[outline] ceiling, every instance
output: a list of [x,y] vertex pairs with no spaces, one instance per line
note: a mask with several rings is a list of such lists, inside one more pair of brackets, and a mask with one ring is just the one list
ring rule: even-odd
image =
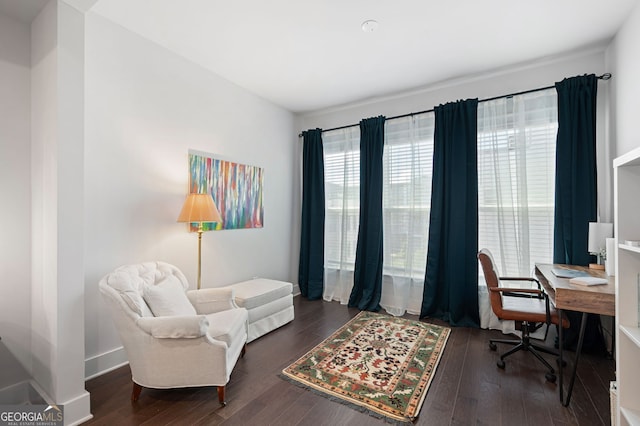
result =
[[[92,0],[92,11],[194,62],[264,98],[293,112],[306,112],[424,87],[450,79],[460,78],[604,44],[611,39],[639,0],[542,0],[530,1],[498,0],[438,0],[278,0]],[[38,8],[43,0],[0,0],[0,13],[8,2],[19,8]],[[366,33],[362,31],[361,24],[370,18],[379,22],[378,30]],[[86,0],[64,0],[70,3]]]

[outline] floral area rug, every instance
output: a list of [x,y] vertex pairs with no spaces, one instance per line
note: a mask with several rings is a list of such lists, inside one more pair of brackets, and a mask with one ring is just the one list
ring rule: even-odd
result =
[[451,329],[431,324],[375,313],[363,311],[325,340],[288,367],[282,371],[286,379],[315,390],[320,394],[361,409],[379,417],[383,416],[401,422],[413,422],[418,415],[449,335]]

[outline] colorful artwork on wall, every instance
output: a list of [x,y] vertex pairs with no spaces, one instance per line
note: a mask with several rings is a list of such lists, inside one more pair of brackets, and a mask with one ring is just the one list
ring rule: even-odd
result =
[[[249,228],[263,228],[263,168],[231,162],[214,158],[206,154],[189,150],[189,180],[190,192],[205,193],[210,193],[222,217],[222,223],[204,223],[204,230],[244,229]],[[191,223],[191,231],[197,231],[197,225]]]

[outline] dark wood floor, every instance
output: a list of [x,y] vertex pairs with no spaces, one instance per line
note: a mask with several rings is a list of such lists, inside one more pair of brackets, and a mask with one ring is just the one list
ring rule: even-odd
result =
[[[131,378],[128,365],[86,382],[86,387],[91,395],[91,410],[94,418],[86,424],[120,425],[361,425],[381,424],[385,422],[291,384],[278,377],[280,371],[324,339],[359,312],[335,302],[308,301],[298,296],[294,300],[296,318],[293,322],[249,344],[246,355],[237,363],[227,388],[227,407],[218,405],[216,387],[167,390],[144,389],[137,404],[130,404]],[[530,353],[520,352],[508,358],[505,371],[498,369],[495,364],[499,354],[488,349],[488,338],[503,336],[497,331],[462,328],[453,328],[416,424],[427,425],[610,425],[609,383],[614,377],[614,361],[584,354],[581,359],[571,406],[565,409],[559,402],[557,386],[545,381],[544,370]]]

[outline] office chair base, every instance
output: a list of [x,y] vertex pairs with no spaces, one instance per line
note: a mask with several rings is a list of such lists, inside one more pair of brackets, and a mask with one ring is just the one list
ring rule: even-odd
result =
[[496,343],[502,343],[516,346],[521,344],[521,340],[507,340],[497,339],[493,339],[489,341],[489,347],[492,351],[496,351],[497,347]]
[[[527,351],[533,354],[548,370],[544,377],[551,383],[555,383],[557,378],[554,369],[542,356],[539,352],[555,355],[559,354],[551,348],[531,342],[529,335],[529,329],[528,324],[523,326],[523,335],[521,340],[513,340],[491,339],[489,342],[489,347],[492,351],[496,351],[497,347],[496,343],[502,343],[514,346],[513,348],[501,355],[499,360],[496,362],[497,367],[504,370],[506,365],[503,359],[512,354],[521,350]],[[555,362],[559,362],[557,358]]]

